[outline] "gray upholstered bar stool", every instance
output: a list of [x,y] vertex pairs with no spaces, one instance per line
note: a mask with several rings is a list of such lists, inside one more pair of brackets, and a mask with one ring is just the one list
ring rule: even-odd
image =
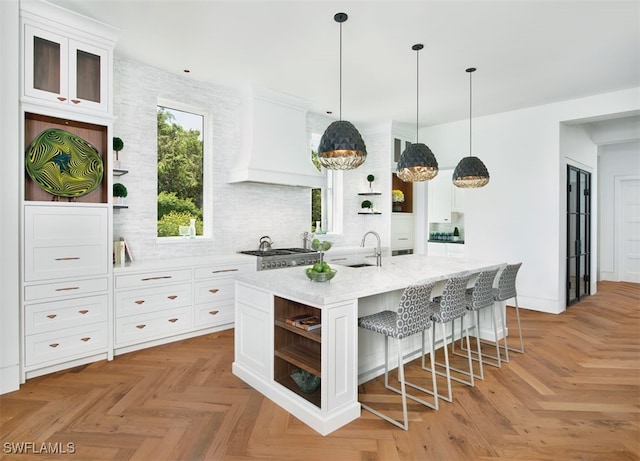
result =
[[[499,367],[501,366],[500,349],[500,343],[497,330],[497,322],[495,314],[495,304],[493,294],[493,287],[494,281],[499,269],[483,271],[478,275],[472,288],[468,288],[465,295],[466,301],[466,308],[472,319],[472,324],[471,329],[475,331],[477,350],[470,352],[478,357],[471,357],[479,363],[479,373],[475,378],[484,379],[484,372],[483,363]],[[482,354],[480,336],[480,310],[490,307],[492,324],[494,332],[494,343],[496,350],[495,362],[487,361],[486,356]],[[463,351],[466,350],[462,341],[462,326],[461,324],[460,344]],[[462,354],[455,351],[453,342],[452,347],[455,354],[462,356]]]
[[[520,263],[508,264],[501,273],[498,280],[498,287],[493,290],[494,301],[499,302],[505,301],[514,297],[515,303],[515,308],[520,346],[519,350],[508,346],[505,340],[505,349],[506,357],[505,361],[509,362],[508,353],[509,350],[516,352],[524,353],[524,344],[522,334],[516,286],[516,276],[522,264],[520,261]],[[503,317],[503,328],[506,332],[506,322]]]
[[[438,397],[452,403],[452,398],[451,381],[454,380],[474,387],[474,381],[473,364],[469,341],[468,330],[465,321],[467,311],[466,306],[466,289],[470,276],[464,276],[448,279],[445,284],[442,295],[435,297],[430,304],[431,318],[434,323],[434,331],[435,329],[435,322],[441,324],[443,345],[445,357],[445,363],[434,362],[434,365],[446,368],[444,373],[436,370],[432,366],[431,370],[424,365],[424,356],[422,366],[426,371],[430,371],[434,370],[436,374],[446,377],[448,393],[447,396],[438,393]],[[461,320],[467,343],[468,373],[469,381],[452,375],[451,370],[458,371],[460,370],[450,366],[446,331],[446,324],[450,322],[454,323],[457,318]],[[431,340],[435,342],[435,330]],[[456,341],[452,334],[451,342]],[[431,348],[436,348],[434,344]]]
[[[438,410],[438,400],[436,375],[432,372],[432,391],[405,381],[402,345],[402,339],[422,332],[422,356],[425,356],[425,338],[431,325],[429,306],[433,283],[408,286],[402,293],[397,312],[387,310],[374,314],[359,318],[358,327],[385,335],[385,357],[384,380],[385,388],[401,395],[403,418],[402,423],[361,402],[362,407],[374,414],[403,429],[408,430],[407,398],[411,399],[433,409]],[[400,390],[389,385],[389,338],[395,338],[397,342],[398,380],[400,384]],[[433,402],[429,402],[406,393],[406,385],[433,396]],[[432,346],[429,351],[433,370],[433,351]]]

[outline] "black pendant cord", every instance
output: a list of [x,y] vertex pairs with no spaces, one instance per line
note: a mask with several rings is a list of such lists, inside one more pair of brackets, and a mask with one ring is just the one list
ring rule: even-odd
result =
[[340,77],[339,86],[339,119],[341,122],[342,102],[342,22],[340,22],[340,33],[339,38],[340,36],[339,43],[340,41],[339,61],[340,59],[339,68]]
[[419,98],[419,47],[416,51],[416,145],[419,141]]
[[472,72],[469,73],[470,78],[469,87],[470,85],[469,97],[470,101],[469,108],[469,146],[470,144],[469,155],[471,158],[472,154]]
[[423,44],[416,44],[412,46],[412,50],[416,51],[416,144],[418,144],[418,140],[419,134],[418,135],[419,127],[419,51],[423,48]]
[[472,74],[477,69],[472,67],[465,70],[469,73],[469,79],[470,77],[469,84],[469,124],[469,157],[473,156],[472,155]]

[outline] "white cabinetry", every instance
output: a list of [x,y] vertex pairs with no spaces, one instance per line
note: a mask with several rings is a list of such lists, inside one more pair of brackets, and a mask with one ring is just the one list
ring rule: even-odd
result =
[[211,258],[185,259],[175,262],[150,262],[116,269],[114,277],[115,297],[115,353],[122,353],[226,328],[232,328],[235,318],[234,307],[235,300],[234,283],[234,275],[240,272],[255,270],[255,261],[250,258],[243,258],[239,260],[216,262]]
[[24,268],[23,272],[24,330],[24,379],[100,358],[110,358],[109,339],[109,292],[108,205],[61,204],[57,205],[31,203],[24,206]]
[[452,185],[452,203],[451,208],[452,212],[457,212],[462,213],[464,212],[465,198],[465,189],[457,187]]
[[75,111],[111,113],[110,95],[112,84],[112,53],[116,36],[114,30],[102,24],[69,13],[65,14],[61,9],[45,3],[24,2],[22,6],[23,30],[23,96],[26,101],[63,106]]
[[55,194],[65,194],[63,186],[46,190],[27,174],[21,181],[21,202],[23,206],[21,257],[22,311],[21,380],[101,359],[112,359],[112,346],[111,223],[112,211],[110,207],[111,173],[110,151],[112,134],[112,53],[117,35],[116,29],[46,2],[24,0],[20,2],[21,77],[20,120],[24,142],[23,153],[38,134],[47,129],[61,129],[79,137],[91,144],[101,159],[104,173],[100,184],[89,193],[68,199]]
[[459,188],[454,186],[451,179],[452,170],[441,170],[437,176],[429,182],[428,191],[428,222],[451,223],[451,213],[454,212],[464,213],[464,189]]
[[460,243],[435,243],[429,242],[427,246],[428,254],[430,256],[443,256],[460,258],[464,258],[464,244]]
[[347,266],[358,264],[358,252],[354,250],[340,250],[336,251],[332,250],[324,253],[324,261],[331,265],[336,264],[340,265]]
[[428,190],[428,222],[451,223],[452,201],[452,184],[450,174],[446,171],[440,171],[435,178],[429,181]]
[[408,250],[413,249],[414,241],[413,242],[414,218],[413,213],[393,213],[391,220],[391,251]]
[[[325,435],[358,417],[360,413],[360,406],[357,400],[357,379],[355,361],[357,353],[357,335],[351,334],[357,327],[357,300],[345,301],[320,308],[280,297],[237,281],[238,302],[236,315],[235,356],[232,372],[321,434]],[[302,369],[321,378],[321,386],[312,393],[304,393],[296,385],[290,375],[296,369]],[[286,324],[286,318],[305,313],[312,313],[322,318],[322,328],[310,332]]]

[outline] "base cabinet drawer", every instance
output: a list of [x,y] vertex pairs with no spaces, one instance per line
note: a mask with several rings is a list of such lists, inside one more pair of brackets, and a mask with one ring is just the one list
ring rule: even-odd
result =
[[117,275],[115,278],[115,289],[132,288],[141,288],[163,286],[169,283],[173,283],[187,281],[191,281],[192,277],[192,273],[191,269],[172,269],[164,271],[158,271],[135,274]]
[[223,302],[199,304],[195,306],[195,317],[194,321],[195,327],[212,327],[226,324],[233,323],[235,319],[235,306],[233,300]]
[[233,278],[224,277],[226,278],[199,281],[195,283],[195,303],[205,303],[209,302],[214,303],[224,300],[229,300],[234,298],[235,294],[235,282]]
[[324,261],[331,265],[335,264],[347,266],[357,264],[357,254],[353,253],[337,254],[331,254],[331,255],[324,253]]
[[108,288],[108,280],[105,276],[101,278],[82,280],[63,280],[53,283],[42,284],[25,286],[24,291],[24,297],[25,301],[33,301],[43,299],[87,295],[85,294],[100,292],[106,292]]
[[391,246],[392,250],[409,249],[413,249],[413,235],[410,233],[395,233],[391,235]]
[[58,362],[65,359],[69,360],[106,351],[108,344],[108,322],[104,322],[72,328],[52,331],[40,334],[26,336],[25,345],[25,363],[27,367],[52,362]]
[[116,330],[115,339],[117,346],[137,343],[149,340],[159,339],[186,331],[192,329],[192,307],[189,306],[169,311],[147,315],[139,315],[116,319],[115,326]]
[[185,283],[159,288],[151,288],[135,290],[116,292],[116,316],[121,317],[133,315],[147,314],[153,312],[184,307],[192,304],[191,283]]
[[109,260],[108,241],[107,237],[108,215],[106,207],[34,206],[25,206],[24,278],[26,282],[108,274]]
[[52,331],[59,331],[63,329],[104,322],[107,322],[107,315],[108,295],[102,295],[59,301],[48,302],[37,304],[30,304],[25,306],[25,332],[27,336]]

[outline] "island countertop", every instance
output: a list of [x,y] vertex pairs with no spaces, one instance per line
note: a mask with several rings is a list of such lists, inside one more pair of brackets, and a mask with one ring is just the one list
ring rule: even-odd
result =
[[402,289],[412,284],[441,281],[451,277],[475,274],[483,270],[489,270],[504,267],[506,263],[494,261],[485,261],[434,256],[412,255],[403,255],[384,258],[381,267],[373,266],[354,268],[335,264],[331,266],[338,271],[336,275],[330,282],[313,282],[307,278],[304,267],[297,267],[251,273],[238,274],[236,280],[266,289],[274,294],[319,307],[330,304],[379,294]]

